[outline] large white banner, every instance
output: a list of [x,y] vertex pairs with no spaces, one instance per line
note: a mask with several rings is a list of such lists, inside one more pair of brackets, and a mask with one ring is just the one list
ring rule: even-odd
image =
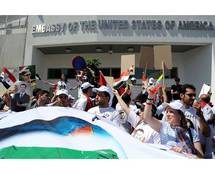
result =
[[0,127],[0,158],[31,158],[35,159],[42,158],[82,158],[91,158],[95,159],[100,158],[125,158],[123,159],[132,158],[152,158],[156,159],[171,158],[185,158],[185,155],[170,151],[167,147],[160,145],[151,145],[142,143],[131,136],[110,124],[96,119],[93,122],[94,115],[78,110],[72,108],[56,107],[41,107],[18,113],[11,113],[1,114]]

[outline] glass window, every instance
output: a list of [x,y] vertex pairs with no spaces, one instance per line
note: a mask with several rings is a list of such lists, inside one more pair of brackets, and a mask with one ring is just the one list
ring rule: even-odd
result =
[[48,79],[59,79],[61,78],[61,74],[64,73],[67,77],[68,78],[75,78],[76,75],[76,71],[74,69],[70,68],[57,68],[59,69],[55,68],[51,68],[49,69],[48,70]]
[[67,74],[66,72],[67,78],[75,79],[76,77],[76,71],[73,69],[67,69]]
[[48,69],[48,79],[60,79],[61,75],[61,69]]
[[142,78],[143,68],[136,68],[135,66],[135,76],[137,79],[141,79]]
[[100,68],[100,69],[102,72],[104,76],[110,76],[110,68]]
[[119,78],[120,76],[120,68],[112,68],[111,71],[111,75],[115,80],[115,78]]
[[[170,78],[168,79],[174,78],[178,76],[178,72],[177,67],[173,67],[172,69],[165,69],[165,78]],[[161,76],[162,70],[154,70],[150,69],[148,70],[147,71],[147,75],[150,79],[150,77],[156,78],[159,78],[160,74]]]

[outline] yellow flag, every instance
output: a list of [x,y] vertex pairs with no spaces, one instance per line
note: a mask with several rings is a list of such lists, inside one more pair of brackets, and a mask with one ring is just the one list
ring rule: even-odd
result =
[[162,80],[164,76],[163,75],[162,73],[159,78],[157,80],[158,83]]

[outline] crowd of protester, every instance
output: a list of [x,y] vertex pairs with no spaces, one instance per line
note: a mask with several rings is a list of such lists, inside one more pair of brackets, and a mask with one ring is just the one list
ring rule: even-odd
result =
[[[86,74],[82,71],[78,73],[77,77],[78,85],[74,86],[67,80],[65,75],[63,74],[60,81],[57,82],[56,85],[49,83],[54,89],[54,93],[50,93],[49,91],[37,88],[32,89],[30,81],[30,72],[26,71],[23,75],[24,81],[19,81],[5,92],[0,99],[0,108],[1,112],[19,112],[43,106],[44,107],[55,106],[66,107],[70,107],[88,112],[97,116],[97,118],[113,125],[126,132],[143,143],[162,144],[168,146],[173,150],[180,153],[191,154],[195,155],[200,158],[214,158],[215,148],[215,109],[210,99],[211,93],[201,95],[198,101],[196,99],[196,90],[194,85],[190,84],[180,84],[180,78],[175,78],[176,83],[169,88],[162,86],[160,91],[155,93],[153,89],[156,87],[156,80],[152,78],[143,82],[142,89],[138,95],[134,96],[132,92],[133,88],[136,84],[136,79],[133,75],[127,81],[123,92],[110,87],[96,84],[89,81]],[[78,88],[79,94],[76,100],[71,94],[71,90]]]

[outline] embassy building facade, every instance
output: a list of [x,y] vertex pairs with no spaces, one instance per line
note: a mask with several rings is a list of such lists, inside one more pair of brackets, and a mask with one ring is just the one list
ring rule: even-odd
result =
[[[169,46],[170,50],[172,68],[167,70],[166,79],[166,83],[170,85],[174,82],[173,78],[177,76],[181,78],[181,83],[189,83],[194,84],[197,89],[197,96],[204,82],[212,87],[212,99],[215,103],[215,63],[214,59],[215,43],[215,16],[113,16],[44,16],[37,16],[0,16],[0,62],[1,66],[14,67],[21,65],[36,65],[36,70],[42,79],[50,81],[55,81],[59,79],[61,72],[65,72],[71,79],[74,79],[74,70],[72,66],[72,59],[76,56],[81,56],[87,59],[95,58],[101,62],[100,68],[106,76],[118,77],[120,73],[121,61],[121,56],[130,54],[135,55],[135,76],[139,79],[144,68],[143,58],[151,60],[148,65],[149,74],[153,75],[156,71],[149,67],[153,64],[153,58],[157,55],[153,50],[156,46]],[[41,86],[46,88],[45,84],[40,84]],[[160,60],[164,54],[160,54]]]

